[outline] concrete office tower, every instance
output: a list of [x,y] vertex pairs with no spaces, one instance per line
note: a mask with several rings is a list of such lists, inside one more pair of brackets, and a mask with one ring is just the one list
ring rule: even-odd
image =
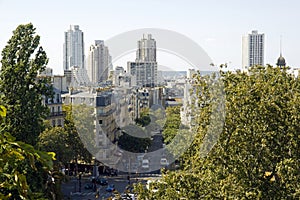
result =
[[151,34],[146,35],[144,34],[142,39],[138,41],[138,49],[136,53],[136,62],[156,62],[156,41],[153,39]]
[[108,79],[108,74],[112,67],[111,61],[111,57],[109,53],[108,47],[104,45],[104,41],[102,40],[96,40],[94,45],[91,45],[89,49],[88,60],[87,72],[88,72],[89,79],[93,84],[97,84],[102,82]]
[[144,34],[142,39],[138,41],[138,48],[136,54],[136,61],[134,62],[128,62],[127,66],[127,70],[133,77],[136,86],[143,87],[155,87],[157,84],[157,72],[156,51],[156,41],[153,39],[151,34],[146,35]]
[[247,35],[243,36],[242,41],[242,65],[243,69],[250,67],[254,65],[264,65],[264,53],[265,39],[265,35],[263,34],[259,34],[256,30],[251,33]]
[[64,70],[69,70],[73,66],[77,66],[80,68],[85,68],[84,65],[84,36],[83,32],[79,29],[79,25],[71,25],[69,30],[65,33],[65,42],[63,46],[63,66]]

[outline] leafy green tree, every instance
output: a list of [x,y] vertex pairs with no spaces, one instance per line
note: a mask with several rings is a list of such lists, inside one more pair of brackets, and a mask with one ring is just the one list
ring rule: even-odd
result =
[[[29,167],[38,174],[37,170],[43,170],[38,173],[42,173],[46,176],[51,176],[48,171],[52,170],[52,161],[54,158],[54,153],[48,153],[37,150],[32,146],[23,142],[19,142],[7,132],[6,133],[2,128],[0,136],[0,199],[6,200],[7,199],[41,199],[47,197],[46,188],[53,183],[47,181],[39,183],[40,190],[35,190],[32,185],[28,177],[32,175],[27,168]],[[0,111],[1,121],[6,115],[6,109],[4,106],[0,106]],[[39,165],[43,166],[42,169]]]
[[166,110],[166,120],[162,134],[163,134],[164,142],[167,144],[169,144],[178,132],[181,124],[180,111],[181,106],[177,106],[175,107],[167,107]]
[[[148,146],[149,147],[151,145],[151,141],[149,137],[143,138],[130,135],[125,132],[123,132],[123,134],[119,137],[118,141],[118,145],[123,149],[130,152],[139,153],[144,153]],[[139,132],[143,132],[143,130],[141,131],[137,131]]]
[[56,155],[56,161],[61,163],[65,165],[73,159],[73,151],[72,147],[69,143],[69,136],[68,134],[63,127],[54,127],[50,129],[47,129],[40,134],[39,139],[38,145],[41,150],[50,152],[54,152]]
[[43,120],[48,116],[48,108],[42,103],[43,95],[49,96],[53,93],[47,79],[38,79],[37,77],[38,73],[44,70],[48,61],[46,54],[42,47],[39,46],[40,37],[35,34],[35,29],[31,23],[23,25],[19,25],[13,32],[13,35],[5,47],[2,52],[0,79],[1,104],[5,106],[8,114],[5,120],[3,121],[2,126],[6,132],[10,132],[18,140],[30,144],[35,145],[39,134],[43,131]]
[[[300,174],[299,169],[300,159],[299,148],[300,142],[299,138],[300,132],[300,80],[289,73],[288,68],[253,66],[246,72],[221,72],[221,78],[226,96],[225,106],[226,112],[221,134],[217,137],[214,133],[222,127],[215,125],[209,133],[209,126],[213,120],[218,120],[218,115],[212,115],[214,96],[207,86],[212,83],[204,77],[196,76],[194,85],[197,96],[197,105],[194,110],[197,114],[197,135],[190,147],[183,157],[185,161],[183,170],[164,174],[161,182],[155,184],[156,192],[146,190],[140,186],[135,189],[140,192],[141,199],[270,199],[300,199]],[[213,142],[217,139],[217,144]]]
[[135,120],[137,125],[139,125],[143,127],[144,127],[150,124],[151,120],[150,116],[149,115],[149,109],[143,108],[145,109],[142,109],[140,114],[140,118],[138,118]]
[[[91,162],[92,158],[92,154],[95,146],[94,139],[95,139],[94,126],[93,122],[94,122],[92,114],[94,110],[84,105],[72,106],[74,105],[63,105],[63,109],[66,113],[65,119],[64,128],[67,134],[67,143],[71,149],[72,153],[72,157],[76,162],[79,160],[83,160],[87,162]],[[86,148],[89,147],[89,149]]]

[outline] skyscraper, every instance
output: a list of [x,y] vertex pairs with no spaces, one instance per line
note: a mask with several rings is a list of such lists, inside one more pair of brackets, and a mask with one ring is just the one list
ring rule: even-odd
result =
[[243,36],[242,41],[242,67],[244,68],[249,67],[255,65],[264,65],[264,51],[265,35],[263,34],[259,34],[258,31],[255,30],[251,32],[253,33]]
[[128,62],[127,68],[128,72],[132,75],[135,80],[135,82],[136,86],[145,87],[153,87],[157,85],[157,72],[156,51],[156,41],[153,39],[151,34],[146,35],[144,34],[142,39],[137,42],[138,46],[138,48],[136,54],[136,61],[134,62]]
[[88,60],[87,71],[90,81],[94,84],[96,84],[104,81],[108,79],[108,74],[110,70],[111,66],[111,57],[109,53],[108,47],[104,45],[104,41],[102,40],[96,40],[94,45],[91,45],[89,49]]
[[70,70],[71,66],[76,66],[83,69],[84,67],[84,36],[83,32],[79,29],[79,25],[70,25],[70,29],[66,32],[65,33],[65,42],[63,46],[63,66],[64,70]]
[[136,54],[136,62],[156,62],[156,41],[153,39],[151,34],[148,34],[147,36],[144,34],[142,39],[138,41],[138,48]]

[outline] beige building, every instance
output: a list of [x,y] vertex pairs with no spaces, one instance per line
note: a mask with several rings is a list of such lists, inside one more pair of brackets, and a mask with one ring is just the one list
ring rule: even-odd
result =
[[112,89],[109,87],[102,88],[88,88],[84,91],[73,91],[62,95],[63,103],[68,104],[77,105],[84,104],[92,108],[93,108],[93,124],[94,135],[94,139],[95,149],[97,149],[96,159],[102,162],[111,166],[113,166],[118,161],[112,156],[116,150],[116,146],[114,143],[118,136],[118,132],[115,114],[116,106],[112,99]]
[[63,105],[60,91],[58,89],[54,88],[53,89],[54,93],[53,98],[46,98],[45,100],[45,104],[49,107],[50,111],[50,115],[49,115],[48,119],[52,127],[58,126],[63,127],[64,125],[64,120],[65,114],[62,110],[62,105]]

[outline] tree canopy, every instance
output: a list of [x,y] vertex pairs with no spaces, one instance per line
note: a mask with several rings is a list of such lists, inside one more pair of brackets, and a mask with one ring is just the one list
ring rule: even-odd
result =
[[25,142],[29,144],[35,145],[39,134],[43,131],[43,120],[48,116],[48,108],[43,103],[43,95],[50,96],[52,93],[51,87],[47,79],[43,78],[39,79],[37,77],[38,73],[44,70],[48,61],[48,59],[45,52],[41,46],[39,46],[40,37],[35,34],[35,29],[31,23],[23,25],[19,25],[13,32],[13,35],[3,50],[2,54],[0,78],[1,104],[7,108],[7,116],[2,125],[5,131],[10,132],[17,140]]
[[[42,174],[48,176],[52,176],[47,172],[53,169],[52,162],[55,154],[51,153],[42,152],[37,150],[32,146],[23,142],[15,141],[14,137],[9,133],[2,130],[0,136],[0,199],[36,199],[46,197],[47,194],[43,194],[44,191],[46,191],[48,185],[50,185],[47,180],[43,181],[41,180],[38,191],[30,181],[30,177],[33,173],[31,172],[33,171],[37,174]],[[6,111],[5,107],[1,106],[0,113],[0,120],[4,120],[6,116]],[[42,169],[42,171],[38,172],[38,169]],[[43,165],[43,168],[38,167]],[[32,170],[27,170],[30,168]]]
[[156,188],[155,192],[147,190],[140,186],[136,188],[139,193],[141,199],[240,199],[295,199],[300,198],[300,174],[299,170],[300,154],[300,80],[288,72],[288,68],[273,67],[269,65],[265,67],[259,66],[253,66],[247,72],[237,71],[221,72],[221,79],[224,85],[224,93],[226,97],[225,105],[226,113],[222,130],[217,142],[208,154],[203,154],[203,145],[208,126],[211,122],[211,115],[212,105],[209,103],[213,96],[207,89],[207,79],[199,75],[195,77],[195,82],[194,86],[197,91],[197,102],[199,106],[196,110],[197,114],[197,135],[187,152],[182,156],[185,161],[183,169],[178,171],[165,173],[161,181],[150,187]]
[[43,129],[43,123],[48,113],[48,109],[43,103],[43,96],[47,96],[51,95],[51,87],[47,79],[38,78],[38,73],[44,70],[48,60],[45,52],[39,45],[40,36],[35,35],[35,29],[32,24],[27,24],[18,26],[2,52],[0,79],[0,89],[1,93],[0,100],[1,105],[0,136],[0,199],[36,199],[51,198],[58,195],[57,190],[54,192],[55,188],[52,176],[54,153],[47,153],[34,149],[38,136]]

